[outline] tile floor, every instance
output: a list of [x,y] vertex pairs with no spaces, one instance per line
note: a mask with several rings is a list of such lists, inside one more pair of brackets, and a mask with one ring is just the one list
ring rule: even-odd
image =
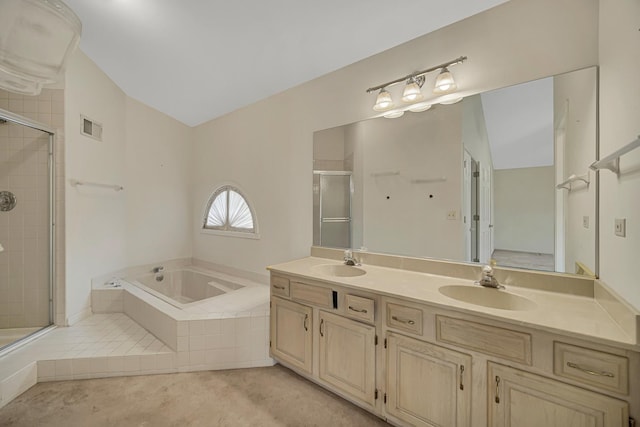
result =
[[110,313],[108,314],[95,314],[68,328],[57,328],[36,340],[4,356],[0,364],[0,407],[37,382],[60,380],[79,379],[176,372],[177,368],[177,355],[171,349],[123,313]]

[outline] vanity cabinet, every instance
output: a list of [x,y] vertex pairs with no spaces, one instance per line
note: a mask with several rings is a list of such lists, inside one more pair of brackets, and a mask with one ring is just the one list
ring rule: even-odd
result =
[[544,377],[493,363],[489,363],[488,370],[489,423],[490,427],[602,427],[621,427],[629,425],[628,404],[623,401]]
[[276,297],[271,297],[271,304],[270,326],[271,332],[270,348],[273,356],[306,373],[312,373],[312,308],[301,304]]
[[442,426],[461,427],[470,425],[471,409],[471,356],[432,344],[389,332],[387,336],[386,413],[415,426]]
[[376,331],[374,326],[369,325],[324,311],[319,312],[319,378],[329,384],[370,406],[375,406],[375,398],[376,358],[375,349]]
[[405,298],[359,286],[340,285],[319,279],[308,279],[272,273],[271,316],[271,354],[277,361],[355,404],[400,427],[468,427],[627,427],[631,425],[630,416],[638,418],[640,413],[640,354],[636,351],[559,331],[529,327],[515,322],[418,300]]

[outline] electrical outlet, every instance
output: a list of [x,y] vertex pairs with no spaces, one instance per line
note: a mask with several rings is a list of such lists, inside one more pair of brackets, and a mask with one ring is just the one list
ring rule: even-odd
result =
[[589,228],[589,216],[583,216],[583,227],[587,229]]
[[452,210],[447,212],[447,220],[457,220],[457,212],[456,210]]
[[625,237],[626,235],[626,219],[624,218],[616,218],[615,221],[615,234],[616,236]]

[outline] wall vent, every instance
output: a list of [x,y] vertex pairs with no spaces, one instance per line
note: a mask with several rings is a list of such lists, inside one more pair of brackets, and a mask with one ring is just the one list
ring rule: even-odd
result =
[[102,124],[98,123],[87,117],[81,114],[80,127],[80,134],[90,137],[99,141],[102,141],[102,133],[103,129]]

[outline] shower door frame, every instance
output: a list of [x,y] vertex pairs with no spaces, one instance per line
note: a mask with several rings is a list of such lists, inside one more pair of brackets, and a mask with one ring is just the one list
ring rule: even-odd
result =
[[55,311],[56,307],[55,298],[55,275],[56,271],[55,262],[56,257],[55,250],[56,245],[55,234],[55,202],[56,198],[55,181],[55,138],[56,134],[55,130],[49,126],[36,121],[0,108],[0,119],[4,119],[10,122],[28,127],[49,134],[48,151],[49,198],[49,273],[48,288],[49,286],[49,324],[43,327],[42,330],[54,324]]

